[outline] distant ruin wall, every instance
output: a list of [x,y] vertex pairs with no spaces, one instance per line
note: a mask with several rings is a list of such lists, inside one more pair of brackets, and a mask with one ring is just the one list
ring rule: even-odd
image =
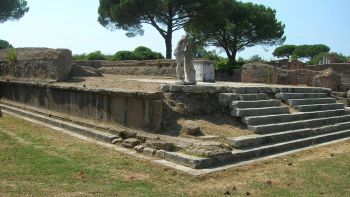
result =
[[46,80],[62,81],[68,79],[73,64],[72,55],[71,51],[67,49],[60,49],[38,48],[17,48],[13,49],[6,49],[0,50],[0,76],[4,78],[4,77],[13,78],[33,78],[37,79]]
[[[139,61],[135,60],[115,61],[98,60],[86,61],[75,61],[75,63],[81,66],[87,67],[91,67],[104,74],[125,75],[139,75],[154,76],[171,77],[176,78],[176,60],[164,59],[158,60],[147,60]],[[208,60],[202,59],[195,59],[194,65],[196,72],[196,80],[198,81],[211,82],[215,81],[215,71],[213,62]]]
[[306,66],[306,69],[311,70],[317,71],[321,71],[326,69],[328,68],[332,68],[335,72],[341,76],[341,81],[345,89],[350,89],[350,63],[334,63],[334,64],[316,65],[310,65]]
[[305,85],[319,87],[324,87],[329,88],[334,90],[338,90],[342,89],[341,84],[341,78],[334,70],[330,69],[319,71],[310,70],[306,69],[292,70],[282,69],[266,64],[256,62],[243,65],[243,70],[241,74],[241,82],[254,83],[281,84],[284,85]]
[[17,82],[12,82],[0,81],[0,93],[1,99],[5,99],[34,107],[62,113],[83,118],[107,122],[117,123],[124,126],[152,131],[160,131],[162,119],[162,104],[163,94],[160,92],[152,93],[129,91],[124,91],[91,89],[72,87],[66,87],[44,84],[40,84]]

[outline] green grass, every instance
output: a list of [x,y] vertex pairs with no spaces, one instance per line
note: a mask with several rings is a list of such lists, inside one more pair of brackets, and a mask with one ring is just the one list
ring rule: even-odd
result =
[[[346,142],[315,149],[289,156],[240,167],[201,177],[194,177],[178,173],[173,170],[167,169],[145,161],[123,155],[113,150],[80,140],[52,130],[28,122],[11,116],[4,116],[0,121],[0,196],[221,196],[228,190],[232,196],[246,196],[247,191],[253,196],[350,196],[350,142]],[[288,162],[293,162],[293,166],[287,166]],[[329,155],[335,151],[333,158]],[[267,184],[268,180],[273,184]]]

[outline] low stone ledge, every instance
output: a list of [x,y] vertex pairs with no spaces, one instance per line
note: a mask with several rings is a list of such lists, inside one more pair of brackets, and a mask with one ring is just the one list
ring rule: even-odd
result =
[[150,92],[146,91],[130,90],[126,89],[110,88],[90,88],[86,87],[68,86],[59,85],[47,83],[39,82],[28,81],[12,80],[8,81],[7,79],[1,79],[0,77],[0,85],[6,85],[10,84],[17,85],[21,85],[37,87],[46,88],[51,88],[63,90],[68,90],[86,92],[97,93],[107,95],[113,95],[127,97],[139,97],[147,99],[163,99],[164,97],[162,92]]
[[297,93],[302,93],[306,92],[311,93],[325,93],[329,94],[332,92],[331,89],[319,87],[287,87],[270,85],[262,86],[254,86],[247,84],[241,83],[241,87],[233,86],[226,86],[218,84],[218,85],[212,84],[214,85],[208,85],[200,84],[191,86],[187,85],[165,84],[161,84],[161,90],[165,92],[169,92],[190,93],[234,93],[243,94],[262,93],[275,94],[280,92],[284,92],[286,93],[290,92]]

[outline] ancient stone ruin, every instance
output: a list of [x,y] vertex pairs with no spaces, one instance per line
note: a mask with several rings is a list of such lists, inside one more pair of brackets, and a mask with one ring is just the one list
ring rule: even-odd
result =
[[[6,50],[1,51],[0,76],[0,106],[4,115],[15,115],[31,119],[99,140],[112,146],[124,147],[132,155],[142,155],[156,163],[196,175],[203,174],[224,169],[223,166],[242,164],[246,161],[273,156],[307,147],[350,137],[350,114],[329,88],[286,85],[281,85],[277,83],[293,84],[301,82],[315,85],[319,84],[336,87],[340,80],[338,75],[331,70],[321,72],[309,71],[285,71],[270,65],[258,64],[247,64],[242,72],[242,79],[261,83],[215,83],[199,82],[195,85],[176,85],[176,62],[169,60],[146,62],[113,62],[114,66],[105,61],[77,62],[81,68],[73,72],[75,65],[68,50],[40,49],[30,48],[26,49],[15,49],[16,55],[14,59],[9,58],[10,51]],[[147,70],[153,70],[153,67],[163,67],[163,71],[167,70],[171,77],[166,77],[161,72],[158,76],[144,75]],[[130,71],[141,66],[143,71],[138,70],[130,75],[119,75],[123,67]],[[119,68],[118,75],[105,71]],[[80,71],[84,69],[87,73]],[[206,67],[210,64],[201,66]]]
[[249,63],[244,65],[241,74],[241,81],[248,83],[264,83],[271,84],[294,85],[304,85],[316,87],[324,87],[329,88],[333,90],[342,90],[341,77],[330,68],[323,71],[315,71],[304,69],[298,69],[298,67],[294,70],[281,68],[263,63],[256,62],[254,63]]

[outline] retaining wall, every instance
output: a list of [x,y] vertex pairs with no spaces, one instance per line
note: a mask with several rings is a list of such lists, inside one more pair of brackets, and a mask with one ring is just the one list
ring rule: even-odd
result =
[[117,123],[129,127],[152,131],[160,131],[162,119],[162,105],[163,93],[159,92],[152,92],[154,93],[131,91],[126,90],[92,89],[73,87],[65,87],[46,84],[39,84],[24,82],[12,82],[0,81],[0,98],[56,112],[63,113],[83,118],[107,122]]
[[[96,60],[88,61],[75,61],[75,63],[81,66],[87,67],[91,67],[96,69],[100,72],[105,74],[124,75],[137,75],[156,76],[171,77],[176,78],[176,60],[166,59],[162,59],[158,60],[147,60],[139,61],[135,60],[117,61]],[[196,71],[196,80],[200,82],[215,82],[215,72],[214,65],[213,61],[202,59],[195,59],[194,63],[194,67]],[[183,72],[181,76],[184,76]]]

